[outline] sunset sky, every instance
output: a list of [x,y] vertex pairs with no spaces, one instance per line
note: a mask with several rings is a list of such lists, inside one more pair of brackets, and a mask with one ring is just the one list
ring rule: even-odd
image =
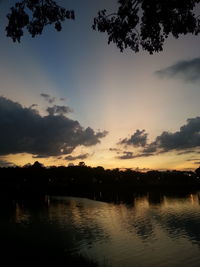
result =
[[14,42],[5,36],[6,16],[13,1],[4,1],[0,2],[1,33],[0,70],[0,163],[3,167],[12,164],[23,165],[37,160],[46,165],[67,165],[71,163],[77,164],[82,161],[91,166],[102,166],[106,168],[130,168],[143,170],[152,169],[177,169],[184,170],[197,168],[200,164],[200,53],[199,49],[200,37],[188,35],[177,40],[171,38],[165,43],[163,52],[152,55],[142,51],[136,54],[132,50],[127,50],[122,53],[113,44],[107,45],[107,35],[91,30],[93,19],[99,10],[105,8],[112,11],[116,9],[116,0],[81,0],[57,1],[64,7],[75,10],[76,17],[75,21],[66,21],[61,32],[57,32],[51,27],[47,27],[42,35],[33,39],[27,34],[23,37],[20,44]]

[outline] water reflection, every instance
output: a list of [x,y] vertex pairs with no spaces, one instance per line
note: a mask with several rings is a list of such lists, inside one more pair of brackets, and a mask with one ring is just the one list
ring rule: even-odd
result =
[[[73,254],[78,252],[96,259],[100,262],[107,260],[110,266],[120,266],[199,266],[200,258],[199,247],[200,249],[200,193],[176,195],[176,196],[157,193],[149,193],[141,195],[134,194],[126,198],[125,204],[120,196],[116,197],[117,203],[108,203],[81,198],[65,197],[51,197],[47,196],[39,201],[31,201],[23,200],[10,202],[5,210],[5,201],[2,200],[0,206],[2,211],[1,216],[1,241],[4,246],[3,253],[14,255],[16,260],[21,261],[26,260],[26,261],[42,259],[45,261],[50,258],[55,260],[62,259],[65,254],[69,253]],[[98,194],[101,198],[106,196]],[[98,199],[97,194],[94,198]]]

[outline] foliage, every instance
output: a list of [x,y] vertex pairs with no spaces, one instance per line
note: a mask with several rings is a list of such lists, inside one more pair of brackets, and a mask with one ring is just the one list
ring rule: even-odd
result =
[[200,33],[200,21],[199,16],[196,16],[194,11],[195,5],[199,3],[199,0],[167,0],[163,1],[157,0],[118,0],[119,6],[117,13],[107,14],[106,10],[99,11],[98,15],[94,20],[93,29],[102,32],[106,32],[108,35],[108,43],[114,42],[121,51],[129,47],[135,52],[138,52],[140,47],[144,50],[146,50],[151,54],[162,51],[164,42],[168,37],[170,33],[177,39],[182,34],[186,34],[190,33],[196,35]]
[[37,35],[42,34],[43,30],[46,25],[53,24],[57,31],[61,31],[62,27],[61,23],[66,19],[75,19],[74,11],[70,10],[66,10],[65,8],[59,6],[55,1],[51,0],[22,0],[24,1],[17,2],[14,7],[11,8],[11,12],[7,16],[9,22],[6,28],[7,36],[11,38],[14,42],[18,41],[19,43],[24,32],[24,28],[26,28],[33,38]]
[[0,182],[0,192],[10,192],[11,195],[19,195],[28,194],[29,196],[33,195],[54,194],[77,194],[80,196],[88,193],[97,192],[107,192],[111,195],[111,192],[133,192],[139,190],[167,190],[171,191],[173,190],[192,189],[190,188],[200,189],[199,168],[194,172],[178,171],[156,171],[140,172],[129,169],[124,170],[116,169],[105,169],[101,166],[95,167],[86,166],[85,164],[74,166],[45,167],[40,162],[36,162],[32,165],[26,165],[23,167],[12,167],[0,168],[0,176],[3,177]]
[[[138,52],[140,48],[147,51],[151,54],[155,52],[159,52],[163,50],[163,44],[170,34],[176,38],[183,34],[193,34],[198,35],[200,32],[200,18],[195,13],[195,8],[198,3],[199,5],[200,0],[167,0],[163,1],[157,0],[118,0],[119,7],[117,13],[107,14],[106,9],[98,12],[98,16],[94,20],[93,29],[102,32],[106,32],[108,35],[108,43],[114,42],[121,51],[127,48],[131,48],[134,52]],[[67,19],[75,19],[74,10],[67,10],[56,3],[56,1],[50,0],[21,0],[15,4],[15,6],[11,8],[11,13],[7,15],[9,21],[6,28],[7,36],[12,38],[14,42],[20,42],[24,29],[27,29],[30,34],[34,37],[42,33],[45,26],[52,23],[57,31],[61,31],[62,27],[61,23]]]

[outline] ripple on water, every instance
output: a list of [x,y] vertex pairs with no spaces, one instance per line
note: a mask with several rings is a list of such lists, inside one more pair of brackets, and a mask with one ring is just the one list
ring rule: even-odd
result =
[[[12,226],[20,226],[26,224],[26,229],[17,227],[13,228],[9,227],[10,219],[6,228],[21,232],[9,236],[11,243],[27,230],[30,235],[41,239],[44,235],[49,236],[46,246],[52,246],[48,243],[54,242],[55,247],[59,245],[60,249],[66,252],[77,253],[82,253],[101,262],[108,261],[109,265],[118,266],[137,266],[141,267],[160,266],[199,266],[200,260],[200,209],[198,196],[194,194],[182,198],[174,197],[161,196],[154,198],[151,193],[151,197],[148,193],[146,196],[136,197],[132,200],[132,205],[107,203],[86,199],[67,197],[50,198],[47,206],[35,207],[16,203],[16,209],[11,212]],[[34,228],[34,235],[31,233]]]

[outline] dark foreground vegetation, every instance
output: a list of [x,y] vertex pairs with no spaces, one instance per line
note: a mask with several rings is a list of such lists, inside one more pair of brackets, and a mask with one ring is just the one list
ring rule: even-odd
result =
[[117,192],[125,193],[130,192],[144,191],[148,190],[153,191],[180,191],[190,189],[195,189],[196,190],[200,188],[200,167],[195,172],[189,171],[149,171],[145,173],[131,170],[129,169],[124,170],[116,169],[105,169],[102,167],[91,167],[87,166],[81,161],[78,166],[70,166],[66,167],[62,166],[58,167],[45,167],[37,161],[32,165],[27,165],[23,167],[14,167],[0,168],[0,185],[1,191],[14,196],[16,195],[33,194],[52,194],[77,195],[81,196],[88,193],[95,192],[109,192],[109,194]]

